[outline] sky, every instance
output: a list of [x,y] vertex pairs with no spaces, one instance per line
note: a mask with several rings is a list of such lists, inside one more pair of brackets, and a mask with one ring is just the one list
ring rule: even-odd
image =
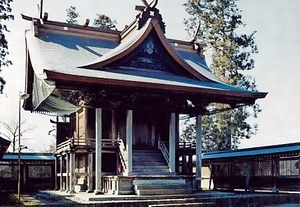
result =
[[[258,101],[262,109],[258,118],[250,121],[258,124],[259,130],[250,140],[242,140],[240,148],[244,148],[296,142],[300,142],[300,97],[297,96],[300,89],[300,81],[298,77],[300,68],[300,23],[300,0],[240,0],[238,4],[242,12],[242,20],[247,26],[240,31],[248,33],[256,30],[255,41],[260,52],[254,56],[255,69],[248,74],[255,77],[259,91],[268,92],[267,98]],[[7,82],[3,95],[0,95],[0,115],[2,121],[16,119],[18,115],[18,97],[20,91],[24,91],[25,63],[25,51],[24,34],[25,30],[30,28],[31,24],[21,19],[21,13],[30,16],[39,17],[38,5],[41,0],[14,0],[12,7],[15,20],[9,22],[8,26],[11,32],[7,34],[10,54],[8,58],[13,61],[13,65],[8,68],[3,68],[1,74]],[[44,0],[43,11],[49,12],[49,20],[66,22],[66,9],[70,6],[75,6],[80,15],[79,24],[83,24],[87,18],[94,19],[97,13],[103,13],[117,21],[118,29],[121,30],[133,21],[137,13],[134,9],[135,5],[143,5],[141,0],[63,0]],[[42,151],[48,148],[53,141],[53,136],[47,132],[54,129],[49,120],[55,117],[22,111],[22,120],[26,120],[22,129],[35,128],[22,136],[27,139],[21,142],[28,146],[28,151]],[[190,40],[184,29],[183,19],[188,17],[183,6],[184,0],[160,0],[157,6],[166,24],[166,36],[173,39]],[[0,127],[1,136],[5,137],[5,130]]]

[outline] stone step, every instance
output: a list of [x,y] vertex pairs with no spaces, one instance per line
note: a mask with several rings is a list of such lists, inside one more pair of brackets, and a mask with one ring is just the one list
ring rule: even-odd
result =
[[170,175],[169,168],[162,155],[160,151],[158,150],[134,150],[133,153],[133,159],[132,163],[133,175]]
[[137,190],[135,191],[138,196],[155,195],[176,195],[180,194],[180,195],[184,194],[188,194],[192,193],[192,189],[145,189],[141,190]]
[[149,162],[133,162],[133,165],[138,166],[167,166],[165,162],[157,162],[151,161]]
[[134,162],[134,160],[148,160],[150,159],[151,160],[164,160],[163,156],[161,155],[139,155],[133,154],[132,158]]
[[150,189],[148,190],[159,189],[185,189],[186,187],[186,185],[176,184],[172,185],[135,185],[134,188],[136,190],[145,190]]
[[212,207],[216,206],[215,203],[211,202],[196,202],[194,203],[177,203],[161,204],[153,204],[148,206],[151,207],[174,207],[189,206],[194,207],[192,206],[203,207]]
[[186,183],[185,179],[169,179],[163,178],[159,178],[157,179],[136,179],[133,181],[133,185],[185,185]]
[[154,171],[154,169],[168,169],[168,167],[164,165],[157,165],[149,166],[139,165],[135,165],[134,164],[133,169],[143,169],[147,170],[145,169],[149,170]]

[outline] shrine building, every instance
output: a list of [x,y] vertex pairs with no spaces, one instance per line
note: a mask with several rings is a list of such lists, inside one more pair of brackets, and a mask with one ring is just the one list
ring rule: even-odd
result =
[[[54,21],[46,17],[36,18],[22,15],[24,19],[32,22],[32,28],[26,31],[26,93],[31,95],[24,103],[25,110],[56,116],[52,121],[57,127],[55,181],[56,189],[72,192],[85,191],[99,193],[148,195],[170,193],[179,194],[201,190],[201,116],[209,113],[207,106],[212,103],[223,103],[233,108],[245,105],[253,105],[257,99],[266,97],[266,93],[249,91],[226,84],[213,75],[204,58],[202,45],[191,42],[169,39],[165,35],[165,24],[161,15],[156,7],[157,0],[149,4],[145,4],[140,10],[134,21],[121,31],[91,27],[87,25],[77,25]],[[179,138],[179,117],[181,113],[196,116],[197,134],[195,151],[196,155],[196,174],[187,174],[178,167],[183,158],[178,156]]]

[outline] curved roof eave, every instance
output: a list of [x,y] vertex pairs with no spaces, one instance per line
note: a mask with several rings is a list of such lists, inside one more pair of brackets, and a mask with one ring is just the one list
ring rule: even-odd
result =
[[221,100],[222,99],[227,100],[231,99],[236,102],[253,104],[256,99],[263,98],[267,95],[267,93],[261,92],[252,92],[240,89],[223,84],[219,83],[198,81],[198,83],[183,82],[174,80],[168,80],[168,81],[155,78],[140,77],[138,78],[135,76],[123,74],[112,73],[105,71],[97,71],[96,77],[92,70],[91,74],[77,72],[76,74],[72,74],[50,71],[52,70],[44,70],[47,74],[48,78],[54,81],[64,81],[88,83],[97,84],[119,86],[133,87],[137,88],[140,87],[148,89],[172,91],[176,93],[203,94],[216,97]]

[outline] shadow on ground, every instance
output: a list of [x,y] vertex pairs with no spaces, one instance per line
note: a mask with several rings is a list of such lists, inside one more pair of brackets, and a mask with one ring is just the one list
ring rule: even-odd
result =
[[16,194],[11,192],[0,192],[0,207],[12,206],[16,207],[33,206],[72,206],[72,204],[76,204],[76,202],[67,199],[61,196],[47,196],[38,192],[33,193],[23,194],[21,196],[20,203],[19,201]]

